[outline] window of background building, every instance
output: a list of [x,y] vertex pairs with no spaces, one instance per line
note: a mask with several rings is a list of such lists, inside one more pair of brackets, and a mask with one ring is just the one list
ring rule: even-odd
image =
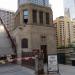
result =
[[57,23],[56,23],[54,25],[57,29]]
[[21,48],[28,48],[28,39],[25,38],[21,40]]
[[33,23],[37,23],[37,10],[33,10],[32,13],[33,13],[32,17],[33,15]]
[[70,33],[70,23],[68,22],[67,21],[68,29],[69,35]]
[[49,13],[46,13],[46,24],[49,24]]
[[24,10],[23,15],[23,20],[26,25],[28,22],[29,11],[28,10]]
[[67,22],[68,28],[68,35],[69,33],[68,43],[70,43],[70,24],[71,23]]
[[43,24],[43,12],[41,10],[39,13],[39,19],[41,24]]

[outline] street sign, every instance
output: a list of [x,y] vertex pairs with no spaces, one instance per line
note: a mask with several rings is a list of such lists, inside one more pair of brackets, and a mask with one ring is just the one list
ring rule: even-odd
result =
[[57,55],[48,55],[48,72],[58,72],[58,64],[57,59]]

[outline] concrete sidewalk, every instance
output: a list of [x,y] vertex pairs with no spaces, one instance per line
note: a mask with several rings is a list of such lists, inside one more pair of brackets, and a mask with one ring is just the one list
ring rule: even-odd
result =
[[19,65],[15,65],[9,64],[11,65],[0,66],[0,75],[35,75],[35,72],[32,70],[25,67],[23,67]]
[[42,75],[60,75],[58,74],[39,74]]
[[[34,73],[36,72],[35,71],[31,69],[18,65],[10,64],[6,65],[2,65],[2,67],[0,64],[0,75],[38,75]],[[47,74],[40,74],[43,75],[75,75],[75,67],[74,66],[64,65],[59,65],[59,68],[60,74],[48,74],[46,73],[47,69],[46,68],[48,67],[45,67],[45,73]]]
[[[0,75],[38,75],[34,73],[36,72],[35,71],[26,67],[24,67],[20,65],[10,64],[6,64],[8,65],[0,65]],[[43,75],[56,75],[58,74],[40,74]],[[45,72],[47,73],[46,70],[45,68]]]

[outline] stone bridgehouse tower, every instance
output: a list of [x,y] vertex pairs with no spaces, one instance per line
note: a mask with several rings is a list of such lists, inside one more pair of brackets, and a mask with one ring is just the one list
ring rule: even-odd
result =
[[[26,54],[26,53],[29,54],[27,53],[32,53],[34,49],[35,50],[43,50],[44,58],[45,60],[46,58],[48,53],[49,54],[56,54],[56,40],[55,35],[56,37],[55,33],[56,29],[53,25],[53,16],[52,9],[50,8],[48,3],[50,2],[47,0],[32,0],[34,1],[30,0],[24,0],[24,3],[23,0],[19,0],[18,3],[18,9],[15,16],[15,30],[13,32],[13,37],[15,38],[17,47],[17,54],[18,58],[22,58],[20,57]],[[41,3],[39,2],[37,1],[41,1]],[[22,63],[20,62],[19,62],[20,64]]]

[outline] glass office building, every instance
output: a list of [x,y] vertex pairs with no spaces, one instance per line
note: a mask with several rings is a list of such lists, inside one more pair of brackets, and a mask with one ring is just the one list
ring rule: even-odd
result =
[[71,19],[75,18],[75,0],[64,0],[64,15],[70,17]]
[[44,6],[49,6],[49,0],[18,0],[18,6],[23,5],[21,4],[31,3]]

